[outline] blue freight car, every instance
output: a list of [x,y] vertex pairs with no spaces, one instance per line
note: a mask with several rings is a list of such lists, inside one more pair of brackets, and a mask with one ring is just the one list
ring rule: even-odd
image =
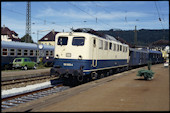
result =
[[150,60],[152,64],[162,63],[164,60],[162,56],[162,52],[158,51],[149,50],[149,60]]
[[129,56],[129,67],[133,67],[145,65],[148,63],[149,57],[149,52],[146,50],[141,49],[141,50],[136,49],[132,48],[130,48],[129,51],[130,51]]

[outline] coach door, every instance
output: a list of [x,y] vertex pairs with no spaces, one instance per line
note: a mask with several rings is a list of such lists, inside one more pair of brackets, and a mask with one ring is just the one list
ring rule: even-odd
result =
[[92,52],[92,67],[97,67],[97,53],[96,40],[97,42],[96,38],[92,38],[93,42],[93,46],[91,47],[93,47]]

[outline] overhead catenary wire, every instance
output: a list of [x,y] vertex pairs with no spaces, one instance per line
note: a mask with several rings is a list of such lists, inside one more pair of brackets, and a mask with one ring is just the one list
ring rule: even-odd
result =
[[[111,28],[113,27],[111,26],[110,25],[106,23],[101,20],[98,20],[100,19],[98,17],[94,16],[91,14],[90,14],[84,10],[80,8],[76,5],[70,2],[66,2],[69,4],[80,10],[90,16],[96,20],[98,21],[95,22],[99,22],[100,21],[100,23],[102,23],[110,27]],[[97,18],[98,19],[96,19],[96,18]]]
[[158,8],[155,0],[155,5],[158,15],[158,17],[162,27],[162,29],[164,29],[161,19]]

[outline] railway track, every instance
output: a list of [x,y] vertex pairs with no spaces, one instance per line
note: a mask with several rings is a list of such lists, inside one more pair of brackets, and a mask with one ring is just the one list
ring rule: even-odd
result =
[[43,76],[39,76],[37,77],[23,78],[11,80],[1,81],[1,86],[11,85],[16,84],[29,82],[34,81],[46,79],[54,79],[57,77]]
[[32,101],[46,96],[62,91],[68,89],[69,87],[61,85],[63,84],[61,83],[57,83],[59,84],[49,86],[49,87],[41,89],[34,91],[24,93],[17,95],[7,97],[0,99],[2,100],[1,103],[1,110],[4,110],[12,107],[17,106],[20,104],[24,104],[24,103]]

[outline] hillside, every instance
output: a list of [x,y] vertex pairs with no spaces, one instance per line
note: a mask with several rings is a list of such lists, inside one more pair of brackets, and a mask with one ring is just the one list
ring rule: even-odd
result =
[[[137,41],[139,46],[147,46],[149,44],[162,39],[167,40],[169,40],[169,29],[163,30],[165,31],[161,30],[155,30],[145,29],[141,29],[137,31]],[[98,32],[110,35],[115,37],[119,37],[123,39],[127,42],[133,45],[134,43],[134,30],[116,30],[110,29],[112,30],[99,30]]]

